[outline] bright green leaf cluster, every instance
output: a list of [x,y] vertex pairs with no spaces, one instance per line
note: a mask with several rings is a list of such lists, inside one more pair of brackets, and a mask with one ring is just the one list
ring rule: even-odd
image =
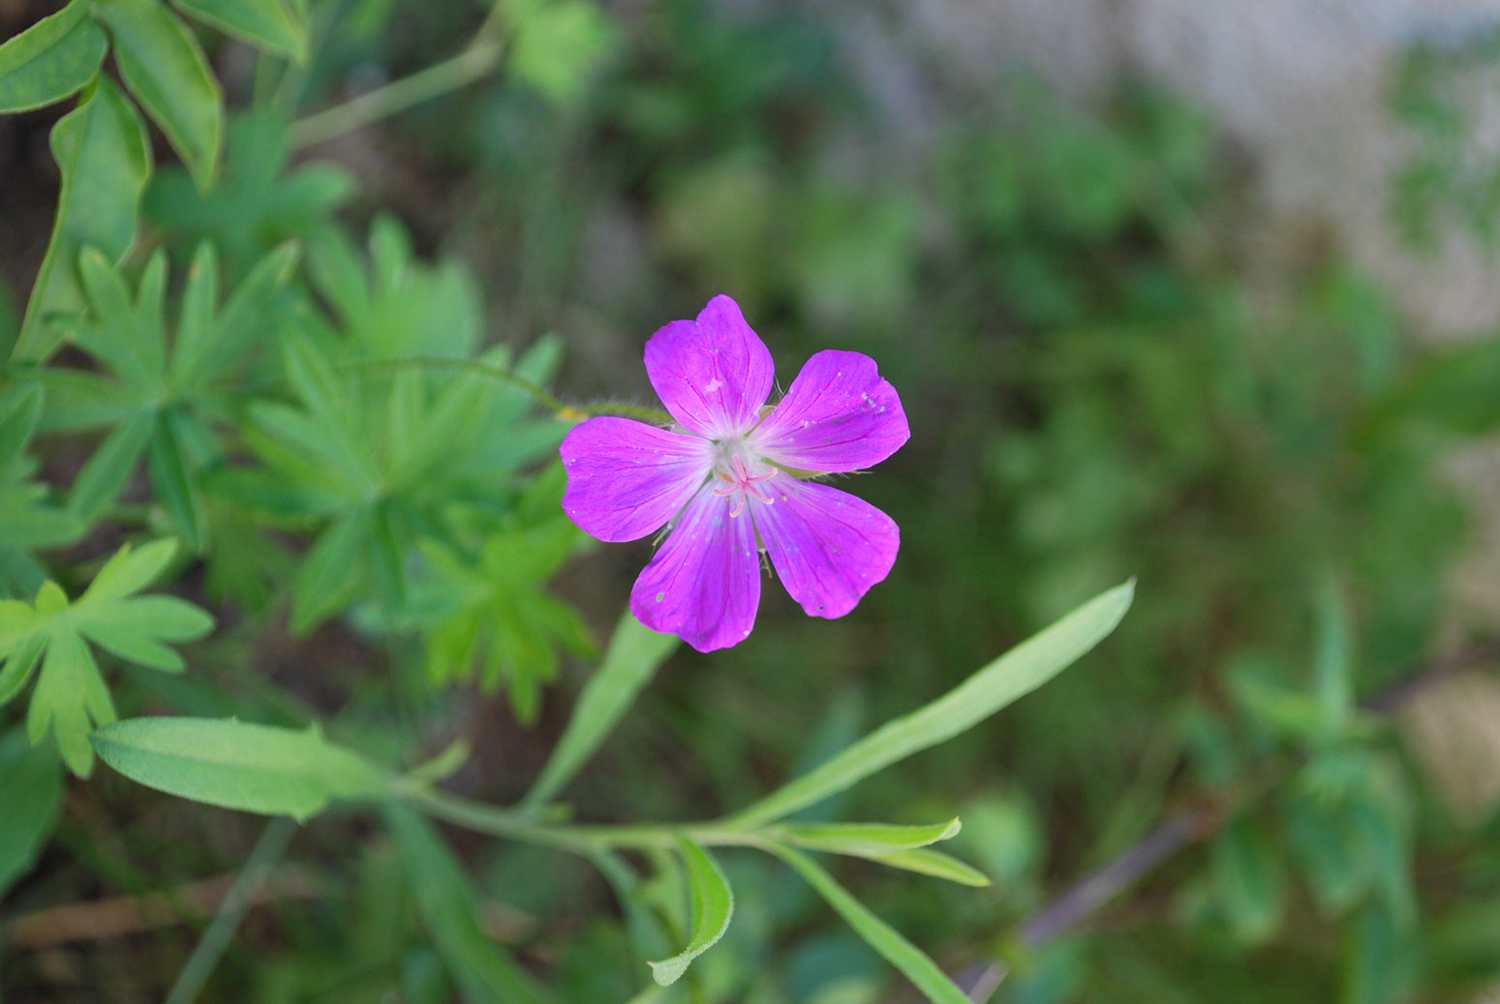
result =
[[94,757],[87,738],[94,727],[115,721],[115,707],[92,652],[95,646],[129,662],[168,672],[180,672],[184,667],[181,657],[165,643],[189,641],[206,635],[214,620],[197,607],[175,597],[137,595],[164,570],[177,548],[170,540],[153,542],[135,550],[127,545],[105,564],[82,595],[72,602],[57,584],[45,581],[32,604],[14,600],[0,601],[0,705],[17,696],[35,672],[39,674],[27,716],[28,736],[37,744],[50,730],[66,764],[76,775],[88,776]]

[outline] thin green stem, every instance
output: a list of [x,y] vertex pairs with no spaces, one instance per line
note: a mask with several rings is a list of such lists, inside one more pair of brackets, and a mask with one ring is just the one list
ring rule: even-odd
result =
[[403,357],[403,358],[354,364],[345,368],[352,370],[383,370],[408,368],[464,370],[477,373],[492,379],[512,385],[530,395],[541,405],[555,414],[560,420],[576,422],[589,417],[608,415],[634,418],[651,424],[666,425],[673,423],[672,417],[663,411],[623,402],[601,402],[590,405],[569,405],[538,384],[510,370],[470,360],[441,357]]
[[496,2],[467,47],[456,56],[347,101],[296,121],[291,127],[291,142],[294,149],[322,142],[385,118],[479,80],[498,69],[504,58],[506,46],[501,37],[501,3]]
[[269,871],[280,858],[296,829],[296,823],[288,817],[279,817],[267,825],[236,880],[222,901],[217,913],[182,969],[164,1004],[192,1004],[197,998],[229,944]]
[[474,831],[552,847],[584,855],[602,850],[627,849],[674,848],[676,835],[682,835],[704,846],[733,846],[762,847],[777,835],[769,829],[750,830],[720,823],[701,823],[634,825],[549,825],[536,822],[533,816],[471,800],[430,788],[416,788],[403,793],[409,804],[433,817]]

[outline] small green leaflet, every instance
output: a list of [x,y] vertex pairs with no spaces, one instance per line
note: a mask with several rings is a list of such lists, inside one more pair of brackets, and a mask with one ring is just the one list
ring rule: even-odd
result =
[[141,784],[184,798],[232,809],[267,814],[286,814],[303,821],[323,810],[332,798],[363,800],[378,798],[389,791],[388,775],[355,754],[324,739],[316,725],[300,730],[240,722],[234,719],[162,717],[129,719],[100,729],[93,737],[94,748],[109,766]]
[[42,409],[43,399],[42,389],[34,384],[18,384],[0,395],[0,551],[26,551],[69,542],[81,532],[81,524],[59,508],[48,503],[48,488],[31,480],[38,464],[25,451]]
[[43,584],[33,605],[14,600],[0,601],[0,705],[15,697],[41,665],[27,716],[28,736],[36,744],[50,731],[69,770],[86,777],[93,767],[93,753],[87,738],[94,725],[113,723],[117,714],[92,652],[95,645],[125,660],[166,672],[180,672],[184,667],[180,655],[163,643],[188,641],[206,635],[214,620],[199,608],[172,596],[136,596],[163,571],[176,549],[175,541],[163,540],[135,549],[125,546],[105,564],[83,595],[71,603],[62,589],[50,581]]
[[123,257],[135,239],[141,193],[153,166],[144,126],[134,108],[106,78],[100,78],[86,90],[76,109],[58,121],[51,134],[51,149],[62,173],[62,185],[52,236],[33,290],[13,355],[15,361],[38,362],[50,355],[65,333],[49,323],[55,315],[70,316],[81,312],[85,302],[74,265],[82,248],[94,247],[114,262]]
[[685,866],[689,883],[692,911],[692,932],[688,946],[679,954],[663,961],[649,962],[656,984],[669,987],[680,978],[694,959],[717,943],[727,929],[733,913],[734,897],[727,880],[716,862],[697,844],[680,835],[676,838],[679,852]]
[[94,14],[112,34],[114,61],[127,88],[163,132],[186,164],[202,190],[210,187],[217,169],[224,119],[222,93],[194,34],[166,5],[153,0],[94,0]]
[[62,99],[86,86],[97,74],[107,50],[107,40],[102,30],[88,17],[89,3],[85,0],[74,0],[69,5],[0,45],[0,112],[15,112],[40,107]]
[[107,257],[92,249],[83,250],[78,265],[90,313],[73,323],[73,340],[109,374],[55,367],[46,368],[38,377],[48,393],[42,429],[59,433],[108,426],[111,430],[80,471],[70,494],[69,509],[80,521],[91,521],[113,502],[144,454],[156,496],[188,547],[197,552],[206,545],[199,484],[200,471],[218,452],[208,416],[227,409],[219,386],[235,362],[272,328],[281,310],[288,308],[286,287],[298,254],[294,245],[283,246],[262,260],[220,308],[218,304],[217,258],[210,244],[200,245],[189,268],[174,340],[169,349],[166,333],[167,258],[160,251],[148,262],[135,293]]
[[930,844],[950,839],[960,832],[960,820],[956,817],[944,823],[916,825],[846,823],[828,824],[788,824],[773,831],[776,838],[803,848],[859,857],[890,866],[946,879],[970,886],[981,887],[990,885],[989,879],[975,868],[945,854],[928,849]]
[[831,824],[788,824],[781,828],[780,838],[803,848],[860,856],[876,856],[902,850],[924,847],[956,836],[961,830],[960,820],[956,817],[944,823],[921,825],[843,823]]
[[952,738],[1048,681],[1112,632],[1132,603],[1134,585],[1132,581],[1103,593],[976,672],[957,688],[913,713],[887,723],[810,772],[731,817],[733,823],[746,826],[772,821],[815,803],[912,754]]
[[838,883],[809,857],[790,847],[768,842],[765,849],[789,864],[820,894],[869,945],[904,974],[933,1004],[971,1004],[969,999],[937,965],[933,960],[872,912]]

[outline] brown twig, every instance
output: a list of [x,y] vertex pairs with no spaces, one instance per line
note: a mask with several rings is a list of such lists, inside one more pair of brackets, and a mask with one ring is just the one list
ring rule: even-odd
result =
[[[0,942],[20,949],[38,949],[69,942],[111,938],[213,916],[237,877],[231,874],[192,882],[169,890],[135,896],[113,897],[46,908],[18,916],[0,929]],[[306,871],[292,865],[276,869],[253,898],[257,904],[290,898],[310,899],[319,895]]]

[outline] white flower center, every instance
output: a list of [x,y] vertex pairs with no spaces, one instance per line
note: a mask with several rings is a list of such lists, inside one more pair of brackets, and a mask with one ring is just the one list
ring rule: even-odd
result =
[[775,468],[759,460],[751,453],[742,437],[733,437],[715,442],[715,462],[711,481],[713,494],[732,499],[731,517],[738,517],[744,510],[747,497],[752,496],[768,506],[773,503],[772,495],[761,485],[776,474]]

